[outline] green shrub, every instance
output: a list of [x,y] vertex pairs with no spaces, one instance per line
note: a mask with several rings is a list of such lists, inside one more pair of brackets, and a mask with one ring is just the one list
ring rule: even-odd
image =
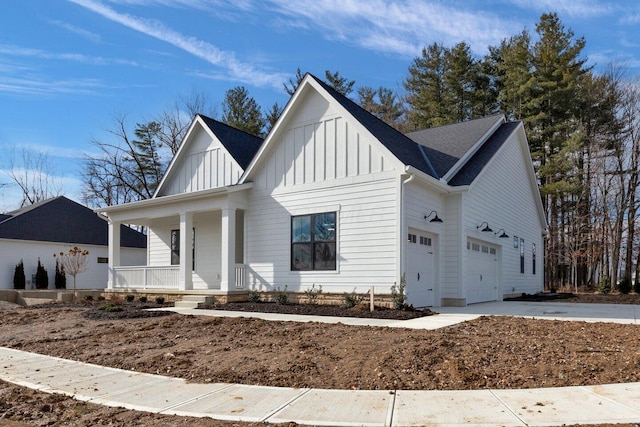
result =
[[343,300],[341,306],[343,308],[352,308],[356,306],[362,302],[363,300],[363,296],[356,294],[355,289],[350,293],[345,292],[343,295]]
[[119,305],[110,303],[106,303],[101,305],[98,307],[98,310],[102,310],[106,312],[118,312],[123,311],[123,307]]
[[128,302],[133,302],[135,298],[134,295],[128,294],[130,295],[126,295],[125,300]]
[[282,305],[286,305],[288,302],[287,286],[285,284],[284,290],[281,291],[279,287],[278,287],[274,293],[274,299],[276,303]]
[[13,283],[14,285],[14,289],[25,289],[26,281],[24,269],[24,264],[22,259],[15,267]]
[[141,296],[139,299],[140,302],[143,303],[147,303],[148,299],[146,296]]
[[60,261],[56,258],[55,274],[54,279],[54,285],[56,289],[65,289],[66,287],[66,275],[64,270],[64,266],[60,265]]
[[305,290],[304,292],[308,300],[308,303],[313,305],[317,304],[317,301],[319,296],[322,292],[322,286],[320,285],[316,290],[315,285],[314,283],[311,288]]
[[611,290],[610,278],[606,275],[601,277],[599,282],[597,286],[597,290],[599,293],[606,294],[610,292]]
[[632,288],[631,278],[628,276],[624,276],[620,281],[618,284],[618,291],[623,294],[628,294],[631,292]]
[[257,303],[261,302],[261,296],[259,291],[255,289],[251,289],[248,293],[248,302],[253,303]]
[[161,296],[157,296],[155,299],[155,301],[156,303],[161,305],[164,304],[165,300],[165,298]]
[[36,288],[39,289],[47,289],[48,287],[48,274],[45,268],[41,263],[40,258],[38,258],[37,268],[36,273]]
[[406,299],[407,299],[406,292],[406,278],[404,273],[401,277],[400,283],[398,286],[395,282],[393,286],[392,284],[391,291],[392,301],[394,309],[398,310],[402,310],[407,308]]

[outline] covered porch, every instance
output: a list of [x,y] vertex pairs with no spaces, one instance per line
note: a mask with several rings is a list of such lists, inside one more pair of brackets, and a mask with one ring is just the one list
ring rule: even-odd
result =
[[[232,186],[176,195],[160,197],[96,210],[109,218],[108,290],[157,291],[217,291],[221,293],[230,293],[246,290],[247,271],[244,261],[246,239],[245,230],[246,191],[252,187],[248,185]],[[121,224],[143,227],[147,235],[147,264],[139,266],[120,266],[120,228]]]

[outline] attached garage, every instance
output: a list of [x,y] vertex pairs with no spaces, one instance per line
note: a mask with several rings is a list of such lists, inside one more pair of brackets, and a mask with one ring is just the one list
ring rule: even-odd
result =
[[467,273],[466,288],[467,304],[498,300],[498,247],[482,241],[471,239],[467,239]]
[[415,307],[425,307],[434,305],[434,292],[436,281],[434,236],[428,233],[410,230],[408,235],[407,250],[406,290],[407,302]]

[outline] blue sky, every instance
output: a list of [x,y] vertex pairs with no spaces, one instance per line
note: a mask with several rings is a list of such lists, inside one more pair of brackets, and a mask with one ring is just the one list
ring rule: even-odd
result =
[[[466,40],[476,55],[483,56],[488,47],[527,28],[532,34],[542,12],[557,12],[565,26],[588,41],[584,53],[597,72],[612,62],[627,65],[629,76],[640,76],[640,1],[552,0],[494,0],[472,1],[287,0],[4,0],[0,6],[0,183],[12,182],[5,174],[14,158],[14,170],[19,171],[22,152],[48,157],[53,182],[60,183],[66,196],[79,200],[81,160],[83,153],[93,151],[90,140],[109,140],[115,116],[126,115],[129,125],[150,120],[180,98],[195,92],[204,93],[211,104],[219,107],[226,90],[242,84],[266,111],[275,101],[284,106],[288,97],[281,86],[300,69],[324,77],[324,70],[337,71],[356,82],[356,86],[389,87],[400,91],[407,69],[422,47],[438,41],[448,46]],[[0,187],[0,212],[17,208],[21,196],[15,186]]]

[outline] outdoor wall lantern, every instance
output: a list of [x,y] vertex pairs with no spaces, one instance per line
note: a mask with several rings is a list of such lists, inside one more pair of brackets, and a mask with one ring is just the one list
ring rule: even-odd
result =
[[509,238],[509,235],[506,234],[505,230],[501,228],[501,229],[497,231],[494,235],[498,235],[502,230],[502,234],[501,234],[497,237],[502,238]]
[[[475,227],[478,229],[482,229],[479,231],[486,232],[493,232],[493,230],[489,227],[488,222],[484,221],[486,222],[482,222],[479,226]],[[482,228],[483,226],[484,224],[484,228]]]
[[435,223],[442,223],[443,221],[442,219],[438,217],[437,211],[433,210],[428,214],[424,216],[425,221],[426,220],[433,214],[435,213],[435,216],[428,222]]

